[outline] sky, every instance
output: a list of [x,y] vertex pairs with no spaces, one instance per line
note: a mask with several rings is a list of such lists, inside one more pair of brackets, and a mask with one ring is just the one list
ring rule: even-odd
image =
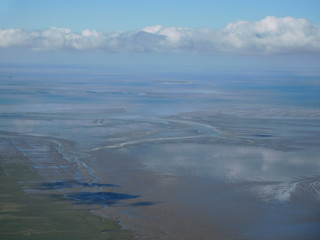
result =
[[69,28],[75,31],[80,31],[84,29],[92,29],[103,31],[134,30],[143,28],[147,26],[158,25],[195,28],[223,28],[228,24],[239,20],[256,21],[268,16],[284,17],[289,16],[297,18],[305,18],[316,23],[320,23],[320,0],[279,0],[226,0],[222,1],[210,0],[163,0],[159,1],[151,0],[57,0],[0,0],[0,28],[7,28],[41,29],[51,27]]
[[90,62],[112,62],[113,58],[117,64],[131,61],[145,63],[150,59],[156,63],[170,61],[181,61],[192,62],[189,58],[199,59],[204,56],[197,64],[211,62],[218,63],[220,58],[224,65],[241,63],[241,55],[247,62],[250,57],[254,64],[259,57],[264,65],[276,56],[288,55],[289,62],[300,62],[296,58],[303,59],[303,64],[315,66],[320,54],[320,0],[285,0],[277,1],[273,0],[263,1],[244,0],[240,1],[232,0],[217,1],[213,0],[164,0],[160,1],[144,0],[28,0],[0,0],[0,63],[43,62],[86,62],[80,58],[86,58]]

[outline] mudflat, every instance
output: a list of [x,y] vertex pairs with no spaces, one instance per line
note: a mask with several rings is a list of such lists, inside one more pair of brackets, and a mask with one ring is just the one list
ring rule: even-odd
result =
[[[297,240],[304,239],[317,240],[320,235],[320,217],[319,200],[320,182],[319,153],[320,131],[319,89],[311,77],[277,76],[266,85],[264,75],[259,76],[260,80],[248,85],[246,76],[230,76],[221,80],[215,75],[194,75],[176,74],[174,78],[163,75],[121,73],[112,75],[91,70],[72,70],[47,69],[47,75],[39,74],[35,68],[31,71],[13,69],[14,78],[1,77],[0,137],[1,149],[1,216],[4,222],[0,227],[6,239],[68,239],[128,239],[132,238],[173,240],[210,239],[278,239]],[[305,91],[296,91],[303,85]],[[289,85],[287,79],[293,78]]]
[[[61,192],[63,179],[69,179],[71,175],[73,166],[59,157],[57,153],[50,148],[50,142],[39,139],[28,139],[28,137],[20,137],[7,134],[0,138],[1,145],[0,162],[0,222],[1,220],[0,229],[1,234],[0,239],[64,239],[133,239],[133,235],[128,231],[121,230],[121,227],[115,222],[92,214],[87,206],[73,204],[71,200],[67,200],[62,191]],[[24,155],[16,148],[21,144],[33,143],[38,140],[38,147],[47,148],[46,153],[50,155],[57,155],[52,159],[44,159],[45,163],[39,160],[37,165]],[[37,153],[42,159],[46,157],[43,150]],[[44,163],[45,165],[40,172],[35,169]],[[59,188],[57,183],[53,182],[55,179],[61,183]],[[74,179],[70,184],[78,184]],[[37,150],[29,148],[31,152]],[[59,169],[64,171],[56,171]]]

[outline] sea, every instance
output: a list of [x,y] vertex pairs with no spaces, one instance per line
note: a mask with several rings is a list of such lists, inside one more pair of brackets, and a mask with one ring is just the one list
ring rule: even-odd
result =
[[135,231],[137,239],[190,240],[198,239],[251,240],[316,240],[320,238],[320,71],[258,71],[198,71],[190,69],[131,69],[112,66],[7,65],[0,67],[0,138],[9,143],[28,159],[30,166],[45,179],[43,185],[59,191],[66,201],[86,205],[92,214],[116,220],[123,228]]

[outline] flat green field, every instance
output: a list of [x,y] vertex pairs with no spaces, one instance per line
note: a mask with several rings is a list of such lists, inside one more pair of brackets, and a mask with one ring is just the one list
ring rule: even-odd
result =
[[8,156],[8,154],[2,155],[0,154],[0,239],[3,240],[63,240],[106,240],[110,239],[119,240],[133,239],[133,235],[128,231],[122,230],[118,224],[112,221],[91,214],[85,206],[80,207],[62,197],[53,197],[48,194],[34,193],[27,193],[25,189],[37,189],[37,183],[42,179],[23,161],[22,156]]

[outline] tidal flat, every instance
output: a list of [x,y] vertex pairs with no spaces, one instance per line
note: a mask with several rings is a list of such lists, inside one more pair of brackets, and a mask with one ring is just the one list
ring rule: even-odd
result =
[[[57,177],[55,173],[48,172],[45,176],[40,176],[35,167],[16,147],[11,141],[19,141],[19,137],[10,136],[5,138],[1,137],[0,174],[1,183],[0,186],[0,221],[1,219],[0,230],[1,234],[0,239],[12,240],[15,239],[23,240],[32,239],[92,239],[133,239],[133,235],[128,231],[121,230],[120,226],[116,222],[107,220],[101,217],[91,214],[88,207],[78,206],[69,201],[59,191],[59,187],[52,187],[52,183],[47,183],[48,178],[52,181],[54,177],[48,177],[54,175],[57,178],[68,177],[68,171],[61,171]],[[53,169],[60,167],[58,159],[50,164]]]
[[284,73],[247,73],[237,74],[223,73],[165,72],[140,72],[95,68],[39,68],[34,66],[25,68],[11,67],[1,68],[0,105],[1,175],[1,219],[0,232],[3,239],[62,239],[157,239],[170,240],[219,239],[318,240],[320,235],[320,169],[319,154],[320,132],[320,89],[318,73],[303,75],[294,72]]

